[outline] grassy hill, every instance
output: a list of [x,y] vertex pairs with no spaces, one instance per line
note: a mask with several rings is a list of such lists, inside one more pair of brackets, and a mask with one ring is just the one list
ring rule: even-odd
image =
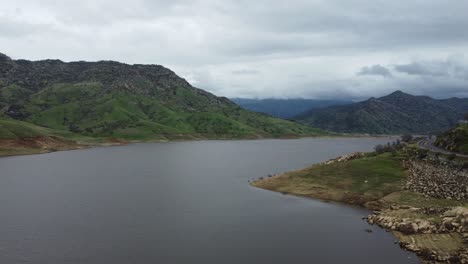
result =
[[[73,62],[67,63],[57,60],[30,61],[22,60],[13,60],[0,53],[0,118],[22,121],[15,131],[42,131],[47,128],[53,131],[91,137],[122,138],[132,140],[192,138],[251,138],[301,136],[325,134],[322,130],[309,127],[292,122],[245,110],[225,98],[215,96],[203,90],[193,87],[187,82],[168,69],[158,65],[130,65],[111,61],[89,62]],[[0,138],[11,136],[10,130],[0,134]],[[29,129],[27,124],[33,124],[42,128]]]
[[52,134],[52,131],[49,129],[37,126],[29,123],[13,120],[4,120],[0,119],[0,138],[5,139],[11,139],[24,138],[33,137],[44,136]]
[[468,154],[468,124],[462,124],[438,136],[435,143],[436,145],[444,148],[450,151],[459,152],[459,153]]
[[442,100],[436,100],[426,96],[414,96],[398,91],[380,98],[371,98],[365,101],[341,106],[333,106],[321,109],[314,109],[294,118],[302,123],[328,130],[336,132],[359,133],[384,134],[419,133],[426,134],[438,133],[453,127],[468,109],[468,99],[464,99],[454,98]]

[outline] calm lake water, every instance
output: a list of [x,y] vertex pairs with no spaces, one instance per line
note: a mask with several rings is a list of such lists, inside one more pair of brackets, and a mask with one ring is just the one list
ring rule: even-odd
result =
[[[207,141],[137,144],[125,146],[88,149],[39,155],[4,158],[0,159],[0,263],[94,264],[173,263],[381,263],[418,263],[416,257],[400,249],[390,234],[376,227],[371,227],[360,218],[367,214],[366,210],[271,192],[248,186],[249,179],[299,168],[349,152],[370,150],[385,139],[349,139],[262,140],[248,141]],[[364,232],[365,228],[372,228],[373,233]]]

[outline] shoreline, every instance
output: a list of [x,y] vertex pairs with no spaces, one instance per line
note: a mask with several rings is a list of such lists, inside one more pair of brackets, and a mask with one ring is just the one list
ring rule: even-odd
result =
[[[364,158],[360,154],[355,157],[350,154],[342,160],[340,158],[315,164],[311,166],[301,169],[260,178],[249,182],[250,186],[269,191],[325,202],[331,202],[369,210],[369,216],[361,218],[371,225],[377,225],[393,235],[402,249],[415,253],[423,263],[468,263],[468,205],[468,201],[460,201],[432,198],[404,189],[397,190],[378,197],[373,197],[364,193],[353,192],[349,185],[337,188],[341,184],[333,185],[328,185],[316,179],[304,178],[307,173],[311,177],[329,177],[319,168],[334,164],[330,166],[342,166],[351,160]],[[350,179],[344,179],[345,182]]]
[[147,143],[187,142],[198,141],[231,141],[254,140],[293,140],[313,138],[329,139],[338,138],[362,138],[371,139],[392,138],[397,137],[392,135],[330,135],[319,135],[315,136],[281,137],[267,137],[253,138],[249,137],[243,138],[228,138],[224,137],[216,138],[196,138],[162,139],[132,140],[109,138],[91,138],[96,141],[103,140],[105,141],[100,143],[96,142],[89,142],[81,140],[71,140],[52,136],[18,139],[21,141],[36,141],[39,139],[52,138],[56,140],[58,139],[64,144],[59,147],[48,146],[38,147],[23,147],[3,148],[4,142],[13,141],[9,139],[0,139],[0,158],[19,156],[46,154],[56,152],[95,148],[100,147],[104,147],[123,146],[132,144]]
[[[425,264],[454,263],[468,263],[468,262],[450,262],[453,261],[458,261],[461,255],[466,260],[468,256],[468,248],[463,251],[456,250],[458,243],[467,243],[468,237],[461,233],[452,232],[448,233],[435,233],[422,231],[422,229],[418,230],[419,226],[425,225],[428,226],[428,230],[433,227],[424,220],[420,220],[414,221],[408,220],[398,223],[398,218],[393,219],[388,215],[402,207],[406,210],[420,210],[422,209],[409,206],[396,207],[388,205],[382,205],[375,207],[374,203],[370,206],[363,204],[349,203],[343,200],[328,199],[324,197],[300,194],[280,192],[273,190],[255,186],[255,182],[266,180],[264,179],[248,183],[251,186],[263,190],[282,194],[283,195],[293,195],[293,196],[325,203],[330,203],[367,210],[369,214],[360,218],[371,226],[376,225],[387,232],[391,233],[395,239],[395,243],[399,245],[401,249],[413,253]],[[436,241],[440,240],[439,236],[443,236],[444,241],[449,249],[459,251],[458,255],[445,254],[422,247],[421,249],[421,244],[425,244],[425,240],[431,240]],[[399,226],[392,225],[392,220],[397,222]],[[425,236],[421,238],[414,240],[415,236]],[[363,231],[372,233],[371,229],[366,229]],[[451,240],[457,240],[454,246]],[[406,231],[407,226],[411,226]],[[273,177],[279,177],[281,174]],[[417,227],[413,227],[416,223]],[[401,229],[397,228],[401,225]]]

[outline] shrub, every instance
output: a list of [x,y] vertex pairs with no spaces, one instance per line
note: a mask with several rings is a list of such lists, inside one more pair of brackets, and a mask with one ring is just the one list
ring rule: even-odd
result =
[[407,143],[412,141],[413,137],[411,134],[405,134],[401,136],[401,141],[405,142]]
[[376,153],[381,154],[385,152],[385,146],[380,144],[378,145],[376,145],[375,148],[374,147]]
[[456,156],[455,154],[451,154],[447,156],[447,159],[449,160],[453,160],[457,157]]
[[418,150],[417,154],[417,158],[419,159],[423,159],[427,157],[428,155],[428,153],[429,151],[425,149],[421,149],[419,150]]
[[468,169],[468,162],[464,162],[462,165],[463,170],[464,169]]

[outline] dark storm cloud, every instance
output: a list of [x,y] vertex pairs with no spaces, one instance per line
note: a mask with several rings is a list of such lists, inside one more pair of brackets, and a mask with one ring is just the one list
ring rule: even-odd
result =
[[[415,91],[427,91],[428,95],[443,94],[429,87],[428,79],[434,78],[439,87],[463,87],[462,83],[468,78],[465,65],[468,60],[462,57],[445,64],[443,59],[452,54],[462,54],[468,51],[468,1],[448,0],[370,1],[366,0],[294,0],[290,1],[210,0],[72,0],[66,1],[44,0],[14,0],[0,4],[0,51],[14,58],[34,59],[55,58],[66,60],[117,60],[129,63],[147,63],[162,64],[174,70],[197,86],[224,96],[242,96],[263,97],[372,96],[392,90],[401,89],[410,82]],[[461,93],[457,88],[439,88],[447,90],[447,96]],[[363,75],[389,77],[393,78],[364,78]]]
[[438,76],[449,77],[457,79],[468,79],[468,63],[462,61],[453,57],[445,60],[425,61],[418,61],[407,64],[394,65],[394,69],[399,72],[404,73],[411,75],[430,76]]
[[370,66],[365,66],[361,68],[361,70],[356,74],[359,75],[377,75],[385,77],[391,77],[392,75],[390,71],[385,67],[378,64]]
[[430,69],[424,65],[417,63],[412,62],[414,63],[399,65],[395,65],[395,67],[394,67],[396,71],[406,73],[412,75],[432,75],[437,76],[444,75],[445,73],[441,71],[435,71]]
[[[468,63],[462,55],[453,55],[444,59],[428,60],[414,60],[408,63],[392,65],[391,67],[394,71],[391,78],[373,80],[373,82],[359,82],[358,86],[360,91],[368,90],[371,87],[376,90],[389,92],[396,87],[406,92],[419,95],[429,95],[437,98],[458,97],[468,97]],[[366,66],[361,69],[360,74],[377,74],[379,67],[372,67]]]

